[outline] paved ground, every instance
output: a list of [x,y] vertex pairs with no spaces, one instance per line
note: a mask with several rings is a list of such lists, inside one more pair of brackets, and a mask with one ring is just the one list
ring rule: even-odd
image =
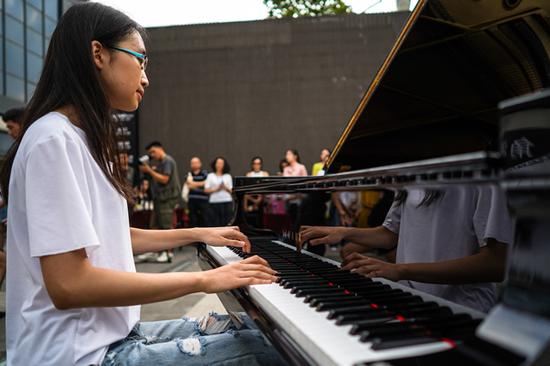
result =
[[[194,317],[208,314],[209,311],[215,311],[219,313],[225,313],[225,309],[216,295],[199,293],[185,296],[177,299],[142,306],[141,321],[148,321],[179,318],[183,316],[187,316]],[[201,271],[197,261],[196,250],[192,247],[185,247],[180,251],[176,252],[172,264],[145,263],[136,265],[139,272],[159,272],[180,271],[184,272]]]

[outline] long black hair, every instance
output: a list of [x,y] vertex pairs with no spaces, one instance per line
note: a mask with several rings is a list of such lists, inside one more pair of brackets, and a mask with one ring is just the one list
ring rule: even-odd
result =
[[109,181],[121,195],[132,201],[132,192],[120,168],[116,140],[117,123],[113,118],[109,102],[99,78],[99,72],[94,65],[91,44],[94,39],[107,48],[115,45],[129,35],[137,31],[145,38],[145,33],[142,27],[123,13],[105,5],[91,2],[73,5],[61,18],[52,36],[39,82],[24,114],[21,134],[8,153],[2,169],[0,182],[4,198],[7,199],[11,170],[15,156],[25,132],[37,119],[63,106],[71,106],[75,111],[81,129],[85,131],[91,153]]
[[[419,208],[423,206],[428,207],[433,203],[439,200],[443,197],[445,193],[443,190],[431,189],[427,189],[424,194],[424,196],[420,203],[416,206]],[[395,202],[399,205],[404,204],[408,196],[408,192],[405,190],[399,190],[395,196]]]
[[230,172],[230,166],[227,160],[222,156],[216,156],[211,163],[211,167],[213,172],[216,173],[216,164],[217,160],[222,160],[224,164],[222,172],[222,174],[229,174]]

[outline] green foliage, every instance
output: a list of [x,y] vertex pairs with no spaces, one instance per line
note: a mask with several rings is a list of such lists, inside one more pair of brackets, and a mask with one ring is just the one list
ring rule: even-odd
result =
[[269,18],[294,18],[306,16],[310,16],[329,15],[351,13],[351,7],[347,5],[341,0],[264,0],[264,4],[269,8]]

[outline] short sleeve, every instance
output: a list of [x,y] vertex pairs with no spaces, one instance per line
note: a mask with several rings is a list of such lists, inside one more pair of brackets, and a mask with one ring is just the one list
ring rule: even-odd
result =
[[175,162],[172,160],[167,160],[163,167],[163,171],[162,174],[166,175],[171,177],[172,174],[175,169]]
[[75,142],[56,136],[35,145],[27,156],[25,167],[25,207],[28,223],[30,252],[32,257],[37,257],[68,252],[87,247],[100,245],[91,217],[90,209],[86,204],[88,195],[82,153],[79,147]]
[[173,169],[172,162],[169,160],[167,159],[162,162],[158,163],[155,170],[158,173],[167,176],[171,176],[171,174]]
[[213,183],[212,175],[210,174],[208,174],[205,181],[205,185],[204,188],[206,189],[210,189],[214,188],[213,185],[214,181]]
[[394,201],[387,214],[382,226],[394,233],[399,234],[401,216],[404,205],[402,202]]
[[506,204],[506,198],[503,192],[497,186],[480,186],[478,189],[478,197],[473,218],[473,227],[480,247],[486,246],[488,239],[493,239],[499,242],[507,244],[512,244],[514,240],[514,232],[515,224],[513,219],[510,214]]

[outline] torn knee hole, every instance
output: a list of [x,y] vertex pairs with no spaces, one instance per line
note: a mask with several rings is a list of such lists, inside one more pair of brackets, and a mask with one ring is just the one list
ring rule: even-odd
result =
[[179,348],[181,352],[185,353],[185,354],[193,356],[201,354],[202,348],[200,341],[198,338],[188,338],[178,341],[178,348]]

